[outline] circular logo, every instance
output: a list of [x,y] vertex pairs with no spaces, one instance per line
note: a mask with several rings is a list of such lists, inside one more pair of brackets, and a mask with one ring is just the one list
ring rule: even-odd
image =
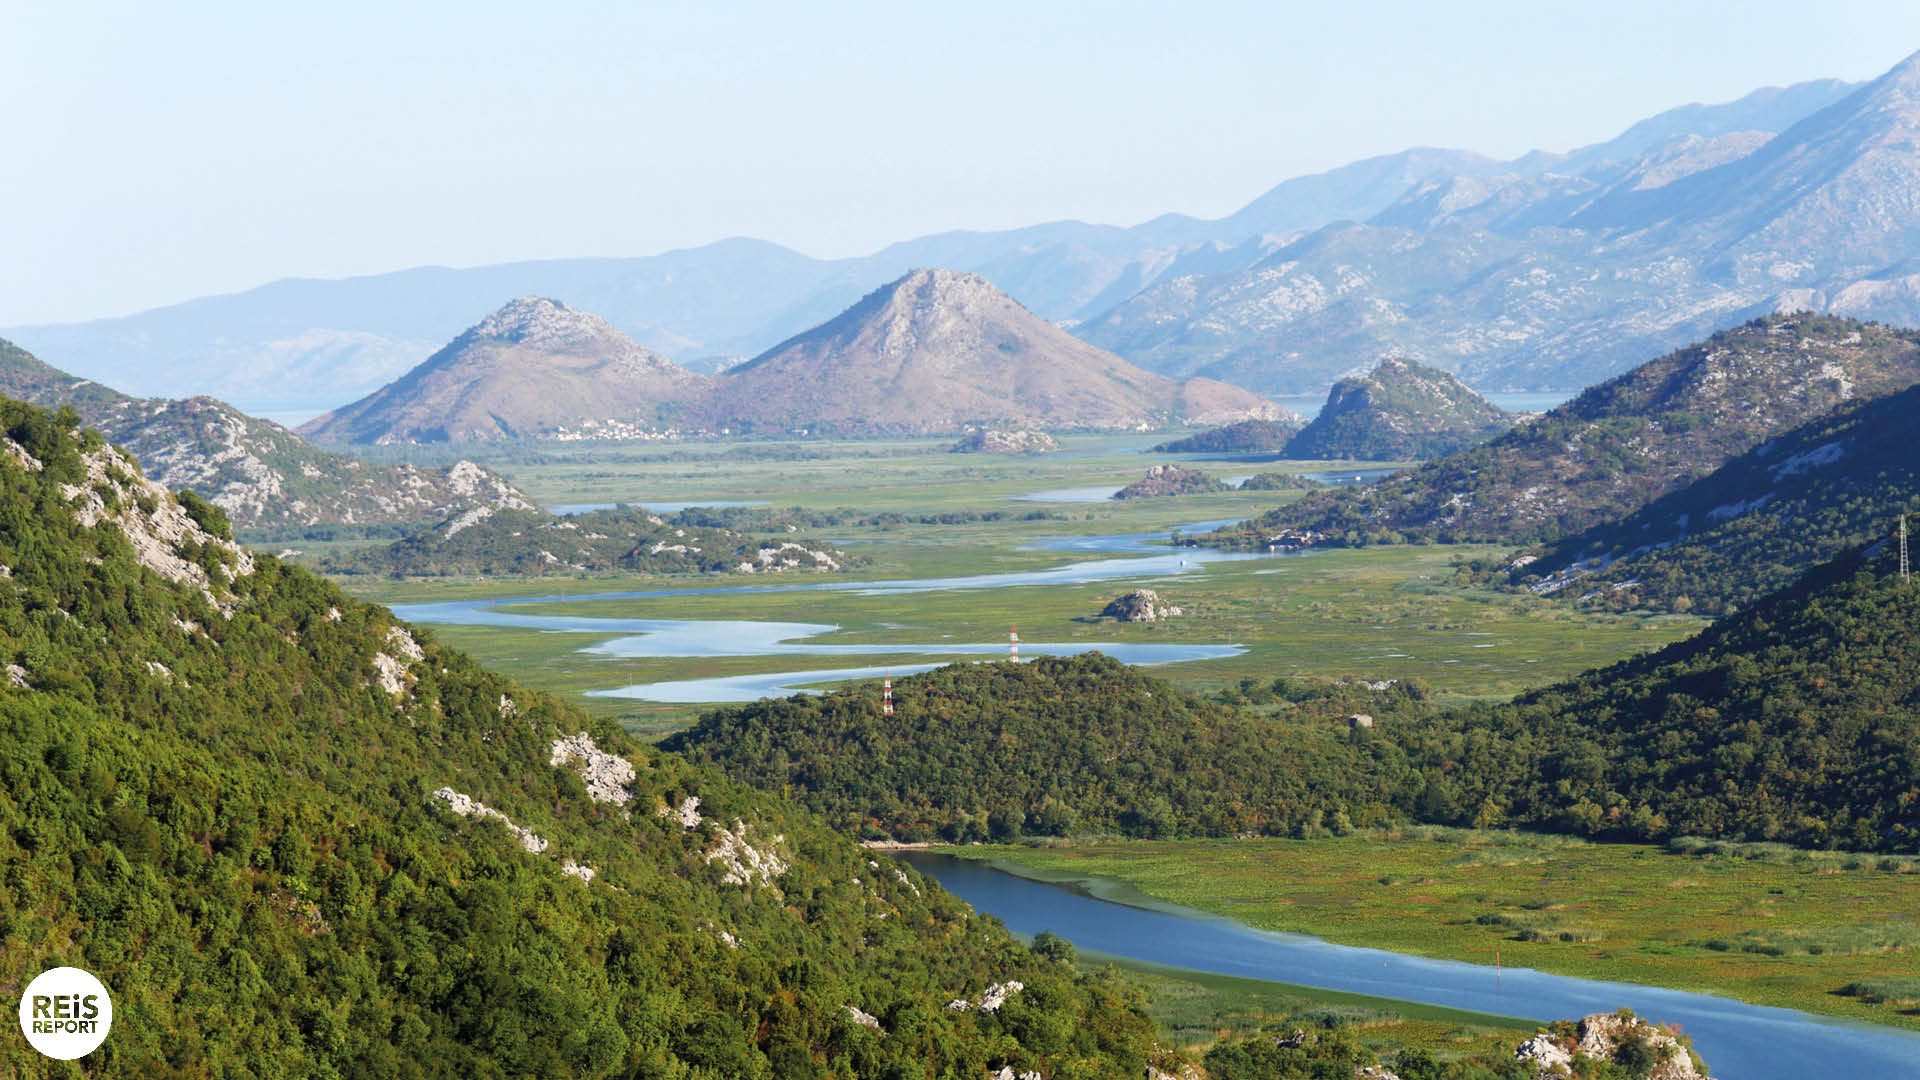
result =
[[20,1026],[30,1044],[44,1056],[63,1060],[77,1059],[95,1050],[106,1038],[112,1024],[112,1004],[106,988],[90,972],[74,967],[56,967],[43,972],[28,985],[19,1005]]

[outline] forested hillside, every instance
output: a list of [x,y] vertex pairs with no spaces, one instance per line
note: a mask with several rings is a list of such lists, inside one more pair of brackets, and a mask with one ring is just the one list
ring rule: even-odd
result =
[[1005,840],[1026,835],[1216,836],[1302,833],[1408,819],[1477,826],[1516,825],[1619,839],[1664,840],[1686,835],[1903,852],[1920,851],[1920,582],[1891,575],[1883,554],[1870,564],[1847,558],[1666,650],[1535,692],[1513,703],[1440,712],[1423,703],[1417,687],[1356,681],[1249,683],[1210,704],[1101,656],[950,667],[895,683],[896,717],[884,717],[873,687],[718,710],[667,743],[756,787],[788,791],[845,830],[906,840]]
[[[960,841],[1100,833],[1148,837],[1284,834],[1346,822],[1360,824],[1400,818],[1420,787],[1384,743],[1356,749],[1321,710],[1309,721],[1288,723],[1197,700],[1167,683],[1097,653],[1073,658],[1042,657],[1027,663],[962,664],[895,681],[896,716],[886,717],[872,685],[824,695],[762,701],[714,712],[662,745],[717,764],[738,780],[769,790],[786,790],[840,828],[868,837]],[[1411,703],[1401,692],[1380,697],[1382,709]]]
[[1477,708],[1388,730],[1436,779],[1435,817],[1444,820],[1486,819],[1608,836],[1661,838],[1688,834],[1875,850],[1920,851],[1920,580],[1902,580],[1892,572],[1884,545],[1873,559],[1842,558],[1690,639],[1663,650],[1526,696],[1509,706]]
[[1505,576],[1537,593],[1576,597],[1585,602],[1619,608],[1636,607],[1715,614],[1738,608],[1788,583],[1812,567],[1893,532],[1900,513],[1920,513],[1920,453],[1914,445],[1914,423],[1920,419],[1920,387],[1914,387],[1798,428],[1733,460],[1706,477],[1660,499],[1624,519],[1599,525],[1516,561]]
[[1920,332],[1835,318],[1795,315],[1756,320],[1640,366],[1489,442],[1370,485],[1317,493],[1220,534],[1216,542],[1235,545],[1354,545],[1401,542],[1547,543],[1626,515],[1698,479],[1753,447],[1840,408],[1920,383]]
[[[234,546],[218,508],[141,479],[134,462],[63,417],[9,400],[0,416],[0,986],[18,988],[38,970],[69,963],[95,972],[115,995],[113,1035],[82,1063],[14,1062],[20,1076],[338,1076],[979,1077],[1004,1067],[1086,1079],[1144,1075],[1153,1029],[1118,988],[1032,952],[918,875],[881,862],[774,796],[754,793],[486,671],[307,572]],[[1011,980],[1019,984],[998,1010],[948,1008]]]

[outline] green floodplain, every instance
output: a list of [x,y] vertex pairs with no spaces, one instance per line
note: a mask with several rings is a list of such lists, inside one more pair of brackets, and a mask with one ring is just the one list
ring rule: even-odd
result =
[[[1025,874],[1112,878],[1154,896],[1268,928],[1310,933],[1338,942],[1462,960],[1529,966],[1552,972],[1697,990],[1884,1024],[1920,1029],[1920,877],[1913,862],[1727,844],[1685,851],[1520,834],[1417,829],[1293,840],[1108,841],[961,851]],[[1209,563],[1165,579],[866,596],[848,592],[752,592],[566,601],[523,610],[608,617],[759,620],[832,624],[820,643],[1001,642],[1015,623],[1024,642],[1184,642],[1241,645],[1241,656],[1156,667],[1154,672],[1199,695],[1281,675],[1422,680],[1439,702],[1502,698],[1688,636],[1705,622],[1685,617],[1580,612],[1553,601],[1472,587],[1456,579],[1456,565],[1500,551],[1489,547],[1403,546]],[[1016,502],[1033,491],[1123,486],[1166,457],[1142,451],[1168,436],[1070,436],[1062,453],[1028,458],[950,453],[948,440],[572,445],[483,459],[546,505],[599,502],[749,502],[953,520],[828,527],[808,534],[855,557],[843,580],[887,580],[1036,570],[1103,555],[1032,548],[1045,537],[1170,533],[1184,524],[1249,517],[1298,493],[1239,492],[1128,501]],[[599,658],[579,652],[607,635],[441,625],[430,632],[491,667],[655,738],[690,724],[704,708],[584,696],[587,691],[635,683],[921,660],[912,651],[871,657]],[[1164,1025],[1193,1037],[1251,1029],[1268,1019],[1330,1009],[1360,1020],[1376,1042],[1474,1053],[1514,1041],[1511,1021],[1275,984],[1135,966]],[[687,578],[622,575],[504,579],[341,579],[348,590],[383,603],[544,597],[687,588]],[[1098,617],[1102,606],[1135,584],[1147,584],[1185,612],[1169,622],[1127,625]],[[1372,463],[1185,461],[1217,477],[1364,467]],[[727,577],[692,584],[766,584]]]

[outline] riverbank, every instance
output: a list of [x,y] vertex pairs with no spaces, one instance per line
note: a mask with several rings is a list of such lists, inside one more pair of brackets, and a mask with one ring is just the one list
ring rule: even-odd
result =
[[1920,1001],[1875,1000],[1861,988],[1920,984],[1920,865],[1911,859],[1793,852],[1773,846],[1719,846],[1690,855],[1642,845],[1607,845],[1529,834],[1418,829],[1306,840],[1186,841],[1104,841],[1040,847],[981,846],[941,850],[1044,882],[1068,882],[1118,903],[1165,902],[1229,917],[1259,929],[1309,934],[1327,941],[1441,959],[1530,968],[1548,973],[1709,993],[1752,1003],[1920,1031]]
[[1478,1056],[1498,1060],[1510,1055],[1515,1045],[1539,1028],[1535,1022],[1371,996],[1190,970],[1086,951],[1077,960],[1086,969],[1112,963],[1148,993],[1147,1012],[1156,1020],[1172,1044],[1199,1054],[1218,1041],[1254,1035],[1271,1025],[1303,1025],[1337,1022],[1352,1030],[1362,1045],[1385,1057],[1407,1049],[1427,1050],[1449,1058]]

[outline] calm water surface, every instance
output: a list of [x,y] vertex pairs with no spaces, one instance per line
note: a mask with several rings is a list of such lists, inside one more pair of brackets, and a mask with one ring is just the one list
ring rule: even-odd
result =
[[1104,894],[1153,905],[1149,908],[1097,898],[1084,889],[1021,878],[976,861],[923,852],[900,855],[980,911],[996,916],[1023,936],[1050,929],[1084,949],[1193,970],[1297,984],[1542,1021],[1631,1008],[1652,1021],[1681,1025],[1719,1080],[1817,1080],[1920,1076],[1920,1034],[1827,1019],[1789,1010],[1756,1006],[1710,995],[1544,974],[1530,969],[1503,969],[1333,944],[1312,937],[1263,931],[1208,914],[1146,899],[1122,885],[1088,882]]

